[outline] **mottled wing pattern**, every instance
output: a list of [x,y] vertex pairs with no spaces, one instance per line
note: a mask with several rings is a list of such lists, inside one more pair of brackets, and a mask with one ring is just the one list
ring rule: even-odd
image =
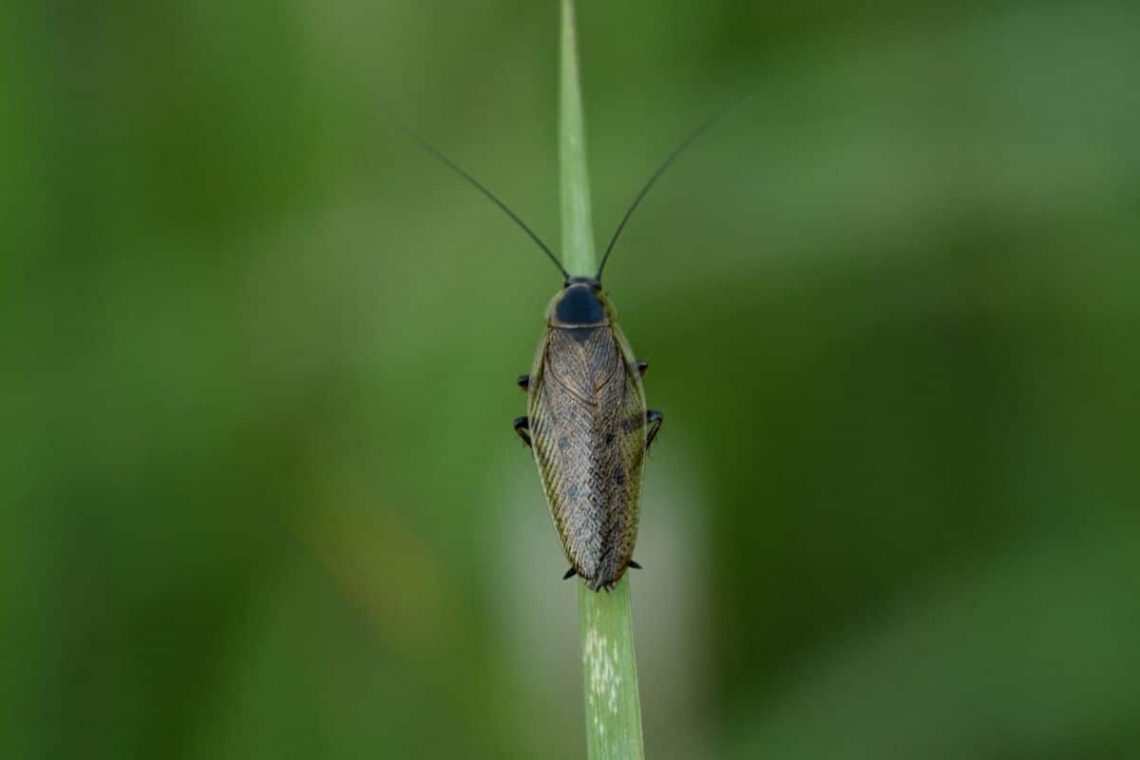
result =
[[566,554],[576,571],[596,589],[619,580],[631,558],[637,531],[642,467],[646,446],[646,409],[641,380],[629,348],[617,327],[549,328],[533,368],[529,399],[530,434],[553,520]]

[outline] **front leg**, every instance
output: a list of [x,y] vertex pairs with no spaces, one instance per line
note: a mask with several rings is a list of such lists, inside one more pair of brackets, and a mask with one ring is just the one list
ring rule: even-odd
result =
[[529,448],[531,445],[531,440],[529,432],[529,422],[526,416],[516,417],[513,423],[513,426],[516,433]]
[[647,410],[646,415],[646,419],[649,426],[646,442],[646,451],[648,451],[650,446],[655,439],[663,422],[663,416],[661,412],[656,410]]

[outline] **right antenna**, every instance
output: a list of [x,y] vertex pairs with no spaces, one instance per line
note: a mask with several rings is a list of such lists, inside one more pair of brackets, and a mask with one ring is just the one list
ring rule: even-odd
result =
[[631,216],[650,189],[676,158],[680,156],[686,148],[720,119],[741,103],[748,96],[741,96],[734,100],[700,124],[687,136],[680,143],[657,168],[637,194],[618,224],[605,250],[595,278],[600,281],[605,266],[620,235]]

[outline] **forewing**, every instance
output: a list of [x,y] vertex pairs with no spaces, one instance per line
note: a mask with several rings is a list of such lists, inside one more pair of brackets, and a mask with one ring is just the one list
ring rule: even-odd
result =
[[622,358],[622,372],[614,383],[615,388],[610,394],[614,418],[619,422],[614,426],[615,444],[611,448],[611,462],[607,479],[610,489],[609,502],[619,508],[614,510],[609,531],[609,544],[612,548],[602,563],[603,576],[615,581],[624,570],[632,556],[638,528],[643,467],[647,443],[646,406],[640,373],[636,367],[636,361],[619,329],[615,326],[613,330],[614,341]]
[[621,333],[608,326],[548,330],[535,362],[529,396],[530,429],[535,457],[540,471],[553,520],[569,560],[584,578],[615,580],[627,564],[635,541],[642,465],[645,448],[645,405],[639,377]]

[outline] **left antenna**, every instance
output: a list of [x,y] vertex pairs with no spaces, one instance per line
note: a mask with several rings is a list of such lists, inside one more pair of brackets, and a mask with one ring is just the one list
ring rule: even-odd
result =
[[506,214],[536,243],[543,252],[558,269],[564,277],[568,278],[569,274],[548,245],[513,211],[499,198],[491,191],[463,168],[457,164],[424,138],[401,122],[393,117],[392,120],[397,127],[423,149],[474,187],[497,206]]

